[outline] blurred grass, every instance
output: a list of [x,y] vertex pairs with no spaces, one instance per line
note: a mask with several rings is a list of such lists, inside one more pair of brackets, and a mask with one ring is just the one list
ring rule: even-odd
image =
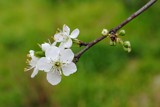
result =
[[30,49],[39,50],[37,43],[42,43],[52,36],[55,32],[57,28],[61,28],[63,24],[67,24],[72,29],[79,28],[81,32],[79,38],[84,41],[90,41],[100,36],[102,28],[113,28],[146,2],[137,2],[133,0],[114,0],[110,1],[102,0],[98,1],[94,0],[84,0],[83,2],[78,0],[33,0],[35,1],[27,0],[0,0],[0,57],[1,55],[0,64],[0,107],[160,107],[160,66],[159,68],[160,61],[160,47],[159,42],[160,36],[160,27],[159,23],[160,11],[158,3],[152,7],[140,16],[124,27],[127,33],[127,35],[123,39],[131,41],[133,51],[129,54],[123,51],[123,49],[119,46],[113,47],[109,46],[106,40],[98,44],[85,53],[77,64],[78,68],[78,72],[68,77],[63,77],[62,82],[56,86],[51,86],[45,78],[45,73],[41,72],[33,79],[30,78],[31,72],[22,72],[25,65],[26,55]]

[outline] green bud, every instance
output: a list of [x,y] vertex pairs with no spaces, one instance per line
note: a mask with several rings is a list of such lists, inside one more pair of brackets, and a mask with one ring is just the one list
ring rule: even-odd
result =
[[124,47],[126,48],[130,48],[131,46],[130,41],[125,41],[123,44]]
[[122,44],[123,46],[123,40],[120,38],[116,38],[116,42]]
[[110,46],[115,46],[116,44],[116,42],[111,40],[110,41]]
[[44,57],[45,57],[45,52],[41,51],[37,51],[36,53],[35,51],[35,56],[39,58]]
[[122,48],[129,53],[130,51],[131,53],[131,48],[124,48],[126,47]]
[[130,52],[131,52],[131,46],[130,41],[126,41],[123,43],[123,47],[125,51]]
[[120,30],[120,33],[119,31],[118,35],[123,36],[125,36],[125,30]]

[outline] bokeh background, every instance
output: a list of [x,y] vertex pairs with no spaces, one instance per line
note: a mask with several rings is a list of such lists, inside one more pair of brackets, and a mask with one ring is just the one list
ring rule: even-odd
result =
[[[63,77],[62,82],[56,86],[52,86],[47,82],[45,73],[41,72],[33,79],[30,78],[32,71],[25,72],[23,71],[27,64],[25,63],[29,49],[39,50],[38,43],[40,44],[47,41],[55,33],[57,28],[61,28],[65,23],[72,29],[79,28],[81,32],[78,39],[88,42],[100,36],[102,29],[105,28],[110,29],[116,26],[149,0],[72,0],[0,0],[0,107],[160,107],[160,46],[159,42],[160,38],[160,23],[159,25],[160,17],[160,5],[158,2],[144,13],[124,27],[126,31],[126,35],[122,40],[130,40],[132,45],[132,52],[128,54],[119,45],[115,47],[109,46],[109,41],[105,40],[98,44],[92,48],[82,56],[77,64],[78,70],[76,73],[68,77]],[[75,45],[74,46],[75,53],[82,48]]]

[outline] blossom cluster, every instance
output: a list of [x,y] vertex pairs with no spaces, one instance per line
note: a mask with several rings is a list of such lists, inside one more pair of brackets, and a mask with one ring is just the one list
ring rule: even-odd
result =
[[62,30],[59,30],[54,36],[54,42],[52,43],[44,43],[40,45],[41,51],[38,51],[30,50],[28,56],[30,59],[27,60],[29,67],[24,70],[27,71],[33,69],[33,73],[31,74],[31,78],[35,77],[38,73],[40,71],[46,72],[47,76],[46,77],[48,82],[53,85],[58,85],[56,84],[60,83],[62,74],[66,76],[68,76],[71,74],[75,73],[77,70],[76,64],[73,62],[74,56],[74,54],[72,50],[71,51],[72,42],[73,44],[72,40],[78,40],[75,38],[77,38],[80,32],[79,29],[77,29],[73,30],[70,34],[70,28],[66,25],[64,25]]

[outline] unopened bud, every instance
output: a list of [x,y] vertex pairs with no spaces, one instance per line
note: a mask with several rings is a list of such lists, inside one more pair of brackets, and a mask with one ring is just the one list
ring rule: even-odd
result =
[[124,50],[128,52],[128,53],[131,52],[131,48],[125,48],[124,46]]
[[121,38],[116,38],[116,42],[122,44],[123,44],[123,42]]
[[125,41],[123,44],[123,47],[125,51],[130,52],[131,52],[131,45],[129,41]]
[[111,40],[110,41],[110,46],[115,46],[116,44],[116,42]]
[[103,29],[102,31],[102,35],[105,36],[109,35],[108,34],[108,30],[107,29]]
[[120,30],[120,33],[119,31],[118,35],[123,36],[125,36],[125,30]]
[[131,46],[130,41],[125,41],[123,44],[124,47],[126,48],[130,48]]

